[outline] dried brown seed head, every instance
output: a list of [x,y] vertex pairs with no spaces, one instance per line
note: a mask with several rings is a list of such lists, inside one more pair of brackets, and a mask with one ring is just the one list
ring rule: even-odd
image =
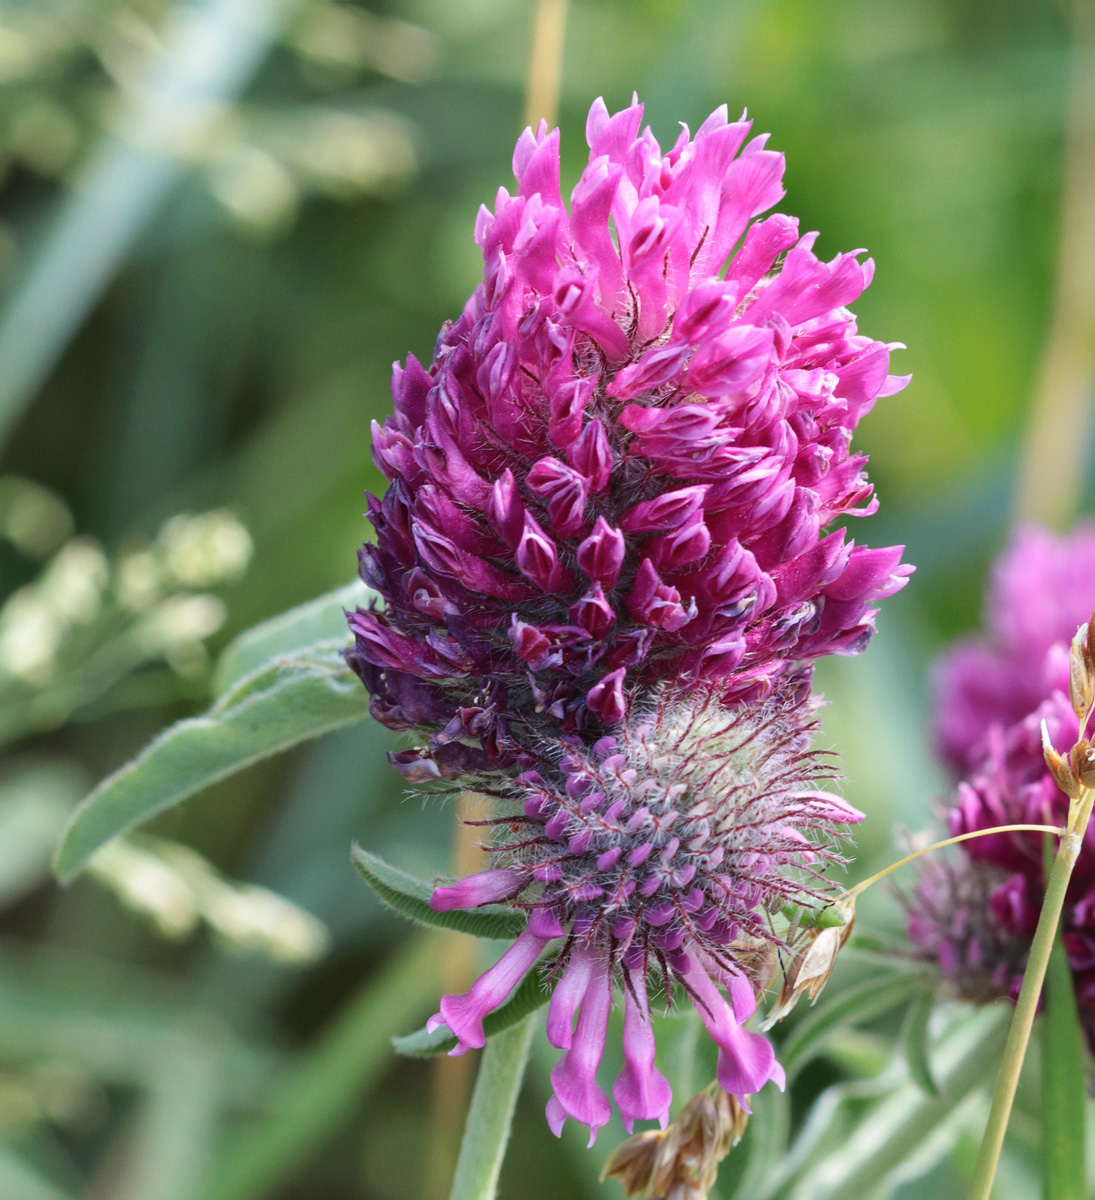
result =
[[738,1100],[715,1085],[697,1094],[682,1109],[676,1121],[663,1132],[649,1131],[630,1137],[611,1155],[602,1172],[602,1178],[615,1177],[621,1182],[627,1197],[645,1197],[649,1200],[705,1200],[715,1183],[719,1165],[744,1132],[748,1114]]
[[1089,625],[1081,625],[1073,639],[1070,650],[1070,699],[1074,711],[1083,723],[1095,702],[1095,672],[1092,668],[1091,652],[1088,642]]
[[611,1177],[618,1179],[627,1197],[650,1196],[658,1153],[664,1138],[662,1131],[644,1131],[625,1140],[608,1158],[601,1173],[601,1180]]
[[1074,748],[1070,756],[1070,760],[1073,771],[1082,786],[1089,789],[1095,788],[1095,747],[1086,739],[1081,739]]
[[1041,727],[1044,758],[1047,766],[1061,790],[1072,799],[1078,799],[1082,789],[1080,782],[1073,770],[1071,762],[1055,750],[1051,743],[1046,723],[1043,719]]

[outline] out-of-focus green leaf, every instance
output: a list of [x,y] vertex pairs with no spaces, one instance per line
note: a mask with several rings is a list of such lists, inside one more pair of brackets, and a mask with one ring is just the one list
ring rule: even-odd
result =
[[473,910],[453,910],[438,912],[430,907],[429,900],[433,890],[425,883],[388,864],[376,855],[354,845],[351,854],[353,865],[383,903],[418,924],[462,932],[476,937],[506,939],[515,937],[523,931],[527,922],[524,915],[501,906],[485,905]]
[[759,1194],[760,1189],[785,1151],[790,1124],[790,1096],[772,1087],[766,1087],[750,1100],[753,1111],[742,1139],[720,1171],[718,1186],[719,1194],[724,1200],[750,1200]]
[[0,1142],[0,1194],[7,1200],[70,1200],[71,1193],[63,1190],[28,1163],[11,1148]]
[[790,1080],[808,1062],[822,1051],[827,1040],[838,1030],[867,1021],[904,1003],[923,986],[918,975],[901,972],[865,982],[811,1013],[792,1033],[782,1048],[780,1057]]
[[1085,1055],[1071,972],[1062,942],[1059,935],[1051,957],[1046,980],[1046,1007],[1042,1017],[1042,1095],[1041,1118],[1042,1140],[1041,1155],[1043,1200],[1083,1200],[1087,1193],[1085,1175]]
[[79,185],[71,192],[0,320],[0,438],[7,432],[123,261],[151,215],[187,168],[186,149],[207,133],[212,115],[248,81],[293,5],[287,0],[210,0],[180,7],[145,70],[130,83],[113,132],[89,164]]
[[59,836],[77,800],[86,787],[83,771],[68,763],[42,761],[6,773],[0,784],[0,908],[17,899],[49,877],[49,864]]
[[59,1060],[103,1083],[145,1087],[160,1074],[170,1047],[188,1038],[216,1048],[231,1103],[251,1103],[266,1081],[275,1056],[242,1039],[223,1018],[200,1010],[196,993],[174,987],[165,980],[70,951],[40,951],[34,954],[0,945],[0,1060],[10,1064],[31,1064],[45,1060]]
[[363,987],[313,1049],[304,1052],[272,1086],[266,1117],[236,1137],[212,1166],[192,1200],[256,1200],[267,1195],[316,1151],[325,1139],[353,1117],[356,1103],[367,1092],[389,1059],[391,1038],[409,1015],[425,1010],[435,991],[439,935],[429,934],[413,941]]
[[[1006,1012],[984,1010],[962,1015],[940,1037],[932,1068],[942,1093],[937,1097],[926,1096],[910,1079],[871,1105],[868,1117],[860,1113],[849,1127],[838,1122],[829,1127],[843,1129],[842,1136],[836,1138],[815,1126],[810,1133],[819,1152],[800,1160],[791,1149],[797,1176],[789,1188],[782,1177],[773,1178],[763,1195],[765,1200],[777,1194],[784,1200],[868,1200],[892,1196],[898,1183],[928,1169],[947,1153],[960,1131],[955,1119],[959,1106],[973,1090],[988,1081],[997,1066],[1006,1031]],[[838,1114],[824,1104],[824,1092],[816,1106],[831,1119]],[[855,1099],[855,1090],[844,1089],[845,1098]]]
[[[542,985],[534,969],[523,980],[507,1003],[484,1018],[483,1027],[487,1039],[511,1027],[547,1002],[550,993]],[[431,1033],[424,1028],[413,1033],[392,1038],[392,1044],[398,1053],[407,1057],[428,1058],[447,1053],[457,1045],[457,1039],[443,1026]]]
[[222,1090],[227,1081],[223,1042],[199,1024],[194,1028],[177,1031],[164,1040],[158,1068],[142,1096],[124,1176],[113,1193],[117,1200],[190,1200],[203,1175],[221,1113]]
[[179,722],[158,737],[131,762],[102,782],[80,805],[69,824],[55,860],[55,871],[66,882],[79,873],[95,850],[113,838],[215,782],[294,745],[367,716],[365,691],[334,648],[318,648],[295,657],[286,657],[243,678],[204,715]]
[[350,644],[344,611],[366,605],[373,594],[361,582],[356,582],[320,596],[245,631],[232,641],[221,655],[216,672],[216,690],[219,694],[227,691],[246,676],[281,657],[296,655],[319,643]]
[[932,1073],[929,1049],[929,1021],[935,1006],[935,993],[925,988],[914,996],[908,1008],[902,1030],[902,1041],[910,1076],[927,1095],[938,1096],[939,1090]]

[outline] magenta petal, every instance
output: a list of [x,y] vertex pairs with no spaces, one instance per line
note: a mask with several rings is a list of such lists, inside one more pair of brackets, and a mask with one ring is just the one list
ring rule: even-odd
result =
[[590,1147],[594,1144],[598,1129],[607,1123],[611,1116],[611,1104],[596,1080],[596,1072],[604,1053],[606,1033],[612,997],[612,982],[607,963],[597,965],[587,986],[571,1047],[551,1071],[551,1080],[556,1099],[566,1115],[590,1127]]
[[824,820],[844,824],[853,824],[858,823],[865,819],[865,814],[848,803],[843,797],[827,791],[818,791],[812,795],[811,799],[814,803],[810,806],[822,816]]
[[[762,1035],[746,1031],[738,1021],[747,1019],[755,1006],[750,985],[740,977],[734,977],[730,985],[735,1004],[733,1009],[701,965],[695,962],[685,978],[693,993],[694,1003],[707,1030],[719,1048],[717,1079],[726,1091],[735,1096],[745,1096],[759,1091],[768,1080],[782,1076],[771,1045]],[[745,994],[746,988],[750,994],[747,1000]]]
[[481,976],[467,993],[460,995],[447,995],[442,997],[439,1016],[432,1017],[429,1027],[435,1028],[444,1022],[464,1047],[480,1048],[485,1045],[483,1018],[502,1005],[518,985],[533,965],[549,939],[541,938],[529,930],[525,930],[494,965]]
[[553,1094],[547,1102],[545,1113],[547,1124],[556,1138],[560,1138],[567,1118],[567,1114]]
[[673,1092],[668,1082],[655,1066],[656,1046],[642,969],[632,969],[628,972],[632,990],[625,991],[625,1012],[623,1038],[625,1064],[614,1084],[613,1095],[628,1133],[632,1132],[634,1121],[655,1119],[665,1128]]
[[726,1043],[720,1046],[717,1068],[717,1080],[728,1093],[737,1096],[750,1095],[760,1090],[768,1080],[783,1075],[782,1068],[776,1063],[773,1046],[763,1035],[745,1030],[735,1024],[730,1030],[730,1036]]
[[488,870],[471,875],[453,885],[441,885],[435,888],[430,898],[430,907],[437,912],[471,908],[512,898],[525,888],[526,880],[522,873],[512,868]]
[[549,1042],[559,1049],[569,1049],[572,1042],[573,1020],[586,992],[597,958],[596,954],[579,946],[572,953],[562,976],[552,993],[546,1025],[546,1031]]

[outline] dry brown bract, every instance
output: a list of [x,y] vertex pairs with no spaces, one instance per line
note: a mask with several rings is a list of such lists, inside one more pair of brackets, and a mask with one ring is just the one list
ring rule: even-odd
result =
[[743,1134],[748,1116],[742,1104],[714,1084],[691,1099],[674,1122],[663,1131],[646,1131],[628,1139],[608,1158],[601,1178],[616,1177],[629,1197],[643,1197],[647,1200],[705,1200],[716,1179],[719,1165]]

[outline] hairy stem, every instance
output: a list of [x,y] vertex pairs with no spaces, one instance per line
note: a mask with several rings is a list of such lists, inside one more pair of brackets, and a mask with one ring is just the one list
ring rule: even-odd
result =
[[1044,899],[1021,988],[1012,1019],[996,1084],[989,1116],[976,1164],[968,1200],[989,1200],[1017,1086],[1070,878],[1082,845],[1095,801],[1095,791],[1085,788],[1070,814],[1067,834],[1061,839],[1048,880]]
[[490,1039],[483,1052],[466,1124],[450,1200],[494,1200],[517,1098],[523,1078],[531,1040],[533,1016],[531,1015],[516,1025]]

